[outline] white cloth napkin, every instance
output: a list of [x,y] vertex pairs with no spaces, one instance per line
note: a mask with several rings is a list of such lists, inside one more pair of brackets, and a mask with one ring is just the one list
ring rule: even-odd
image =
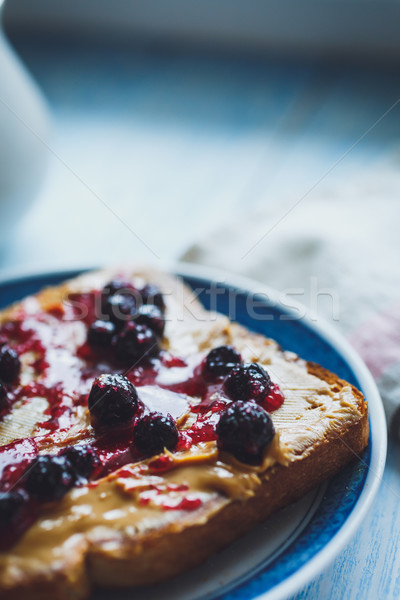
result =
[[378,384],[384,402],[388,423],[394,427],[396,435],[400,437],[400,175],[399,163],[395,160],[357,174],[346,180],[337,180],[329,185],[321,183],[315,190],[300,201],[295,195],[285,198],[265,199],[262,206],[250,212],[244,207],[239,215],[223,223],[203,240],[197,243],[184,254],[183,260],[216,266],[254,278],[290,295],[307,305],[342,331],[366,362]]

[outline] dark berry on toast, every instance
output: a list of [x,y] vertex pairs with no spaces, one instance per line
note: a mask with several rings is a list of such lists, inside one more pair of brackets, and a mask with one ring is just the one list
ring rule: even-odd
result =
[[87,337],[88,342],[91,347],[97,349],[105,349],[110,347],[112,343],[113,338],[116,332],[115,324],[111,321],[97,320],[89,326]]
[[20,372],[21,366],[20,361],[18,355],[15,350],[12,349],[5,345],[0,348],[0,380],[7,382],[14,382],[18,377]]
[[134,289],[132,285],[127,281],[123,279],[119,278],[115,278],[109,282],[103,287],[102,294],[102,298],[105,299],[118,293],[131,293]]
[[88,400],[88,406],[93,427],[99,429],[111,429],[117,427],[125,427],[130,425],[138,410],[139,404],[137,393],[135,388],[131,382],[124,376],[116,374],[103,374],[96,378],[92,385]]
[[6,492],[0,492],[0,527],[1,529],[8,526],[17,518],[24,503],[24,497],[20,492],[16,491],[10,491]]
[[231,454],[238,460],[247,464],[256,465],[261,464],[264,451],[271,442],[275,433],[273,423],[270,415],[260,406],[254,402],[236,401],[229,405],[222,413],[216,428],[216,432],[218,437],[218,447],[223,450]]
[[122,327],[134,314],[136,310],[136,301],[134,295],[117,293],[107,298],[104,303],[102,308],[106,317],[118,327]]
[[165,311],[165,304],[162,292],[157,285],[153,284],[147,284],[140,290],[140,294],[142,299],[143,304],[152,304],[156,306],[163,312]]
[[164,332],[165,322],[163,314],[159,307],[155,305],[151,304],[146,304],[139,307],[133,318],[136,324],[145,326],[151,329],[157,336],[162,337]]
[[170,414],[166,415],[159,413],[153,412],[139,419],[135,426],[134,433],[134,445],[139,452],[145,455],[149,456],[161,453],[165,448],[172,450],[177,446],[179,436],[178,429],[175,421]]
[[243,365],[238,365],[233,368],[228,375],[225,380],[223,388],[226,394],[233,400],[241,400],[246,401],[253,400],[257,402],[262,402],[269,393],[271,385],[271,380],[267,372],[259,365],[255,363],[247,363]]
[[92,447],[85,445],[75,445],[67,448],[60,453],[60,456],[62,456],[68,460],[71,466],[76,479],[83,479],[87,480],[100,465],[100,462]]
[[152,329],[143,325],[138,325],[133,322],[129,322],[118,336],[116,343],[116,355],[119,361],[127,365],[132,365],[141,360],[150,358],[157,355],[159,351],[158,338]]
[[0,416],[9,406],[8,395],[6,386],[1,382],[0,383]]
[[25,487],[28,493],[39,500],[46,501],[51,501],[60,500],[72,487],[75,481],[71,466],[69,462],[64,456],[41,455],[34,459],[26,471],[25,478]]
[[226,345],[228,346],[220,346],[213,349],[208,353],[204,363],[204,373],[206,376],[213,377],[225,376],[237,365],[241,363],[241,356],[232,346]]

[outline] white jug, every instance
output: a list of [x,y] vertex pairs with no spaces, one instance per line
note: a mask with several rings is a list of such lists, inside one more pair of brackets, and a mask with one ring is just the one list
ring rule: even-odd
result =
[[1,6],[4,0],[0,0],[0,247],[12,232],[13,226],[24,213],[36,195],[43,177],[49,152],[47,145],[49,128],[49,124],[45,102],[38,88],[10,46],[1,27]]

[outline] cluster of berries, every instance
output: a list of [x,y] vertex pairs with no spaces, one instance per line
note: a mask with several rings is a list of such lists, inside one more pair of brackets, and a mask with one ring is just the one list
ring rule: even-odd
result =
[[262,406],[271,391],[272,383],[268,373],[259,365],[255,363],[243,363],[240,354],[231,346],[220,346],[210,351],[204,362],[203,369],[205,376],[212,378],[224,378],[222,388],[225,393],[232,401],[221,413],[219,421],[216,427],[219,448],[229,453],[242,462],[249,464],[260,464],[265,450],[273,439],[275,432],[271,416]]
[[111,350],[119,362],[127,365],[144,358],[150,358],[159,354],[159,342],[163,335],[165,324],[164,314],[165,310],[165,303],[161,292],[157,286],[150,283],[139,290],[124,280],[113,280],[106,285],[101,292],[101,308],[102,316],[89,326],[87,337],[88,343],[93,349],[102,351]]
[[88,400],[88,405],[93,427],[101,433],[125,429],[134,424],[133,435],[133,442],[135,450],[146,456],[152,455],[162,452],[164,448],[174,449],[178,442],[179,434],[175,420],[169,415],[164,415],[158,412],[144,413],[144,407],[138,396],[135,386],[124,376],[116,374],[103,374],[94,380]]

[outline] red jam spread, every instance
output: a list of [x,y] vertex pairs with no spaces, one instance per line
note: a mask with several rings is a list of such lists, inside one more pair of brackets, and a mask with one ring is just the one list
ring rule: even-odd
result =
[[[138,396],[144,405],[144,411],[156,410],[165,414],[169,413],[178,420],[179,438],[175,451],[186,450],[195,444],[216,440],[216,426],[221,412],[231,401],[223,392],[223,377],[211,379],[204,376],[203,355],[189,359],[173,356],[162,349],[157,356],[138,363],[131,369],[125,370],[108,351],[96,351],[86,341],[82,343],[88,326],[94,321],[100,292],[72,295],[68,304],[45,311],[38,307],[36,311],[24,313],[21,308],[14,320],[0,325],[0,345],[5,344],[16,351],[19,357],[23,357],[23,372],[18,380],[7,386],[7,405],[2,411],[0,418],[4,420],[14,404],[27,405],[34,398],[44,398],[48,405],[44,412],[45,418],[37,424],[31,436],[0,447],[0,494],[15,488],[24,490],[24,474],[33,459],[50,448],[51,453],[57,453],[66,446],[82,442],[90,444],[100,465],[92,478],[96,479],[128,464],[143,459],[132,442],[134,426],[105,435],[97,434],[85,419],[77,417],[78,407],[86,407],[90,388],[94,378],[105,373],[123,373],[137,389]],[[38,502],[28,496],[23,513],[16,526],[2,528],[3,549],[13,543],[36,518],[38,513]],[[169,496],[159,504],[162,510],[196,510],[201,504],[201,499],[192,497],[189,491],[174,504]],[[278,385],[273,383],[262,405],[269,412],[279,409],[285,399]],[[173,460],[166,454],[155,457],[146,464],[153,473],[162,473],[173,467]],[[156,486],[140,496],[140,502],[145,503],[162,493]],[[78,432],[74,432],[73,443],[61,441],[78,424]],[[29,369],[33,376],[24,384],[24,372]]]

